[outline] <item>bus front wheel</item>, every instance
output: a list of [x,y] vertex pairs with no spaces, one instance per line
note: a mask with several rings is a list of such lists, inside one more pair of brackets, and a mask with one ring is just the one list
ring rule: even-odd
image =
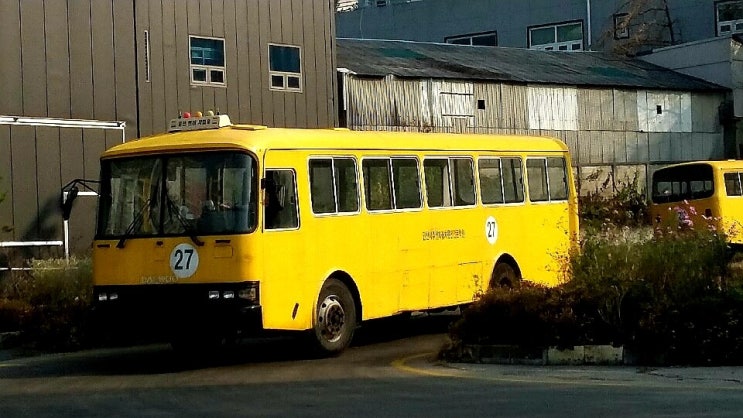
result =
[[490,286],[491,288],[498,287],[507,287],[512,288],[518,285],[520,278],[513,266],[506,262],[499,262],[495,267],[491,279]]
[[356,309],[353,297],[345,284],[338,280],[331,278],[325,282],[318,298],[314,327],[314,339],[319,353],[323,355],[334,355],[339,353],[349,345],[353,336],[356,326]]

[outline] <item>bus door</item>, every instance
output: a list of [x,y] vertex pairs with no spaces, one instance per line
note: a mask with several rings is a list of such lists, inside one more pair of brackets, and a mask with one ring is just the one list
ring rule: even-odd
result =
[[264,278],[261,289],[261,301],[264,311],[263,319],[265,328],[298,329],[308,329],[311,325],[312,301],[302,296],[315,293],[309,289],[303,273],[306,263],[306,254],[305,247],[307,240],[300,236],[299,208],[297,194],[297,173],[295,169],[279,167],[292,167],[292,161],[282,158],[282,154],[273,152],[266,154],[264,175],[261,182],[262,192],[262,219],[264,254]]

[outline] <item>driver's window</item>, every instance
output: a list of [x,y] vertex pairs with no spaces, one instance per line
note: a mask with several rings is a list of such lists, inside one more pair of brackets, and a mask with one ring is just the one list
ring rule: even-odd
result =
[[266,229],[295,229],[299,227],[298,211],[296,191],[295,171],[287,169],[282,169],[278,170],[266,170],[266,174],[264,184],[264,215]]

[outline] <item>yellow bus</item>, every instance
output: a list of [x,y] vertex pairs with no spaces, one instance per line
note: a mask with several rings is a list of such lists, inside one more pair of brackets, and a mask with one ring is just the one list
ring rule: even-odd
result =
[[743,188],[741,184],[741,175],[743,171],[743,161],[735,160],[725,161],[701,161],[675,164],[659,169],[652,174],[652,200],[649,210],[650,214],[656,225],[669,226],[686,226],[692,228],[712,228],[726,234],[729,242],[738,245],[743,244],[743,230],[740,225],[743,220]]
[[101,156],[101,183],[96,237],[93,244],[94,306],[97,316],[115,332],[117,324],[158,323],[177,341],[194,343],[207,335],[249,335],[254,331],[305,331],[322,354],[337,354],[349,344],[356,328],[363,321],[411,312],[436,310],[468,304],[493,285],[515,284],[522,279],[551,285],[559,282],[565,272],[564,262],[576,244],[578,233],[577,201],[568,150],[560,140],[542,137],[352,131],[345,129],[289,129],[231,124],[225,114],[220,116],[173,120],[170,132],[132,141],[109,149]]

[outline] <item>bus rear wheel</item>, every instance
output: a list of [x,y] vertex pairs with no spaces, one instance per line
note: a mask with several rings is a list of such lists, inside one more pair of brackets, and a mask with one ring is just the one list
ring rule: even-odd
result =
[[345,284],[338,280],[331,278],[325,282],[318,298],[313,333],[317,351],[322,355],[337,355],[350,344],[356,327],[356,309],[353,297]]
[[518,286],[520,278],[513,266],[505,262],[498,262],[495,267],[491,279],[490,286],[491,288],[500,287],[505,287],[512,288]]

